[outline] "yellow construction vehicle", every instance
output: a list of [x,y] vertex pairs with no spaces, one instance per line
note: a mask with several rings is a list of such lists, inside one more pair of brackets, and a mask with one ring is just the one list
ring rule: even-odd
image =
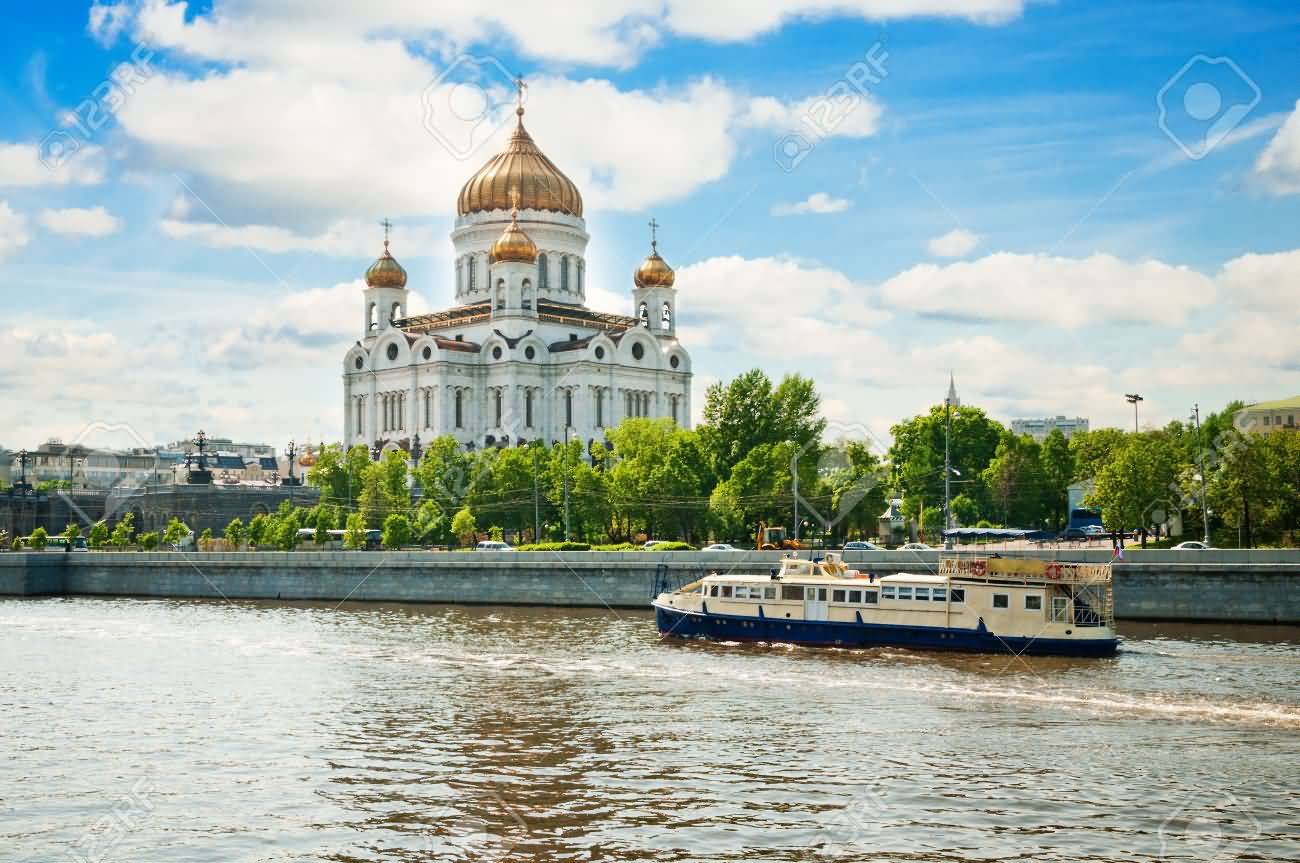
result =
[[756,534],[756,548],[762,550],[797,550],[802,547],[799,540],[788,536],[786,529],[782,526],[767,527],[765,523],[760,522]]

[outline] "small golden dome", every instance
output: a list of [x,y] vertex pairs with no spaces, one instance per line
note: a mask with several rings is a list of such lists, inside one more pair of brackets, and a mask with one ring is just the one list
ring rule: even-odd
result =
[[373,288],[405,288],[407,281],[407,274],[403,267],[391,255],[388,248],[388,241],[386,238],[383,253],[367,270],[365,276],[367,286]]
[[298,464],[303,467],[311,467],[316,465],[317,459],[309,446],[305,453],[298,459]]
[[490,250],[492,262],[512,262],[530,264],[535,263],[538,255],[537,246],[518,224],[518,213],[517,204],[519,197],[517,190],[511,190],[516,205],[512,208],[510,224],[493,244]]
[[516,187],[520,193],[519,208],[552,211],[581,217],[583,210],[582,198],[576,186],[538,148],[522,124],[523,105],[517,109],[518,123],[505,150],[488,161],[463,187],[458,198],[458,214],[462,216],[475,212],[509,209],[511,205],[509,190]]
[[657,252],[657,243],[652,243],[652,251],[637,270],[634,277],[635,284],[640,288],[655,287],[673,287],[675,280],[675,274],[673,270]]

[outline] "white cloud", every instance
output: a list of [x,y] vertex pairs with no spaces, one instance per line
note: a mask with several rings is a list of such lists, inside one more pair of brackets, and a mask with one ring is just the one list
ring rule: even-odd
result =
[[39,221],[46,229],[59,234],[98,237],[108,236],[117,232],[121,226],[121,220],[107,211],[102,205],[91,208],[44,209],[39,213]]
[[920,16],[931,17],[958,17],[982,23],[1001,23],[1017,17],[1023,10],[1023,0],[716,0],[707,4],[692,0],[669,0],[668,25],[678,33],[720,41],[743,41],[776,29],[789,20],[799,18],[855,17],[867,20],[881,21]]
[[928,242],[927,247],[930,254],[935,257],[954,258],[963,257],[973,250],[979,243],[980,238],[972,232],[963,228],[957,228],[937,237],[931,238]]
[[846,199],[833,197],[826,192],[817,192],[800,202],[773,205],[770,213],[775,216],[781,216],[811,214],[828,214],[845,211],[852,203]]
[[[192,241],[213,248],[242,248],[275,253],[310,252],[335,256],[362,256],[379,254],[378,231],[373,224],[350,220],[336,221],[317,234],[302,234],[279,226],[259,225],[229,226],[211,222],[198,222],[167,218],[160,222],[161,231],[171,238]],[[393,232],[391,241],[396,255],[400,249],[402,257],[414,257],[428,254],[436,241],[431,231],[424,228],[397,227]],[[178,208],[175,200],[171,208]]]
[[1294,110],[1258,157],[1254,166],[1254,173],[1267,191],[1279,195],[1300,194],[1300,99]]
[[0,262],[27,245],[31,239],[27,229],[27,219],[23,214],[13,211],[6,202],[0,200]]
[[[82,143],[73,134],[65,132],[55,132],[45,139],[44,150],[37,144],[13,143],[0,142],[0,187],[28,187],[99,184],[104,180],[104,162],[102,148]],[[66,158],[58,158],[58,153],[67,153]]]
[[1179,325],[1191,311],[1210,305],[1216,296],[1213,280],[1189,268],[1156,261],[1127,262],[1107,254],[1095,254],[1085,258],[1069,258],[1046,255],[1000,252],[972,261],[944,265],[920,264],[884,281],[879,294],[888,305],[917,313],[970,320],[1038,321],[1070,330],[1102,321],[1134,321],[1163,325]]
[[113,3],[103,3],[95,0],[90,9],[87,29],[89,33],[101,46],[110,47],[131,22],[132,10],[127,2]]

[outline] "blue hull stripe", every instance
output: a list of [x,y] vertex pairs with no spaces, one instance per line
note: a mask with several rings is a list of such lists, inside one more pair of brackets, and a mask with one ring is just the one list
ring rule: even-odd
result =
[[834,646],[854,648],[879,646],[1032,655],[1085,656],[1109,656],[1117,650],[1118,638],[1050,638],[1000,637],[982,627],[978,630],[908,625],[794,620],[685,612],[656,604],[656,623],[661,634],[687,638],[701,637],[720,640],[777,642],[816,646]]

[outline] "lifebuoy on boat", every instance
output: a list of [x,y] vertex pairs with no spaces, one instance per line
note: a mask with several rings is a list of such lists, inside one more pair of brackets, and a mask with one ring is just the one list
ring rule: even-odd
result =
[[987,563],[983,560],[973,560],[971,563],[971,572],[973,576],[981,577],[985,575],[987,570]]
[[1061,579],[1062,575],[1062,567],[1060,563],[1048,563],[1045,568],[1045,575],[1048,579],[1055,580]]

